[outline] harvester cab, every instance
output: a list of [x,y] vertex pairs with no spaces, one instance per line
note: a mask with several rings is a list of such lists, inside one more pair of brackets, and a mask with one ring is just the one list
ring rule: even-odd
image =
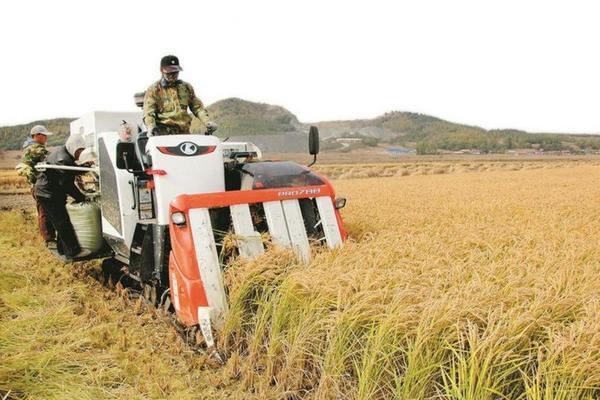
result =
[[[104,261],[104,266],[117,266],[138,284],[143,295],[157,306],[172,307],[181,323],[188,327],[199,327],[207,347],[214,346],[213,331],[221,326],[228,311],[227,295],[223,281],[223,264],[235,256],[253,259],[264,253],[266,242],[291,248],[300,260],[308,262],[311,256],[311,245],[323,245],[333,248],[340,246],[346,237],[339,210],[345,203],[345,199],[336,199],[332,185],[326,178],[292,161],[263,161],[260,150],[252,143],[230,142],[208,135],[172,135],[147,137],[141,133],[132,143],[120,143],[117,132],[98,128],[98,117],[89,116],[73,122],[71,132],[86,133],[92,138],[89,142],[97,156],[97,170],[99,177],[102,236],[113,252],[112,257]],[[116,124],[123,119],[141,123],[140,115],[124,116],[116,112],[113,116],[102,115]],[[312,126],[310,133],[310,153],[316,157],[318,150],[318,130]],[[234,251],[223,243],[235,243]]]

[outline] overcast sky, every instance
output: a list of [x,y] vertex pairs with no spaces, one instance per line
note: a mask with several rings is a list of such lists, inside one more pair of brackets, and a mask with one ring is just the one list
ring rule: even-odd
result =
[[0,96],[0,125],[23,123],[38,119],[64,116],[75,117],[92,110],[135,111],[132,95],[159,78],[159,60],[165,53],[178,55],[184,70],[180,77],[192,83],[205,105],[230,96],[285,106],[303,122],[339,119],[370,118],[392,110],[421,112],[453,121],[491,128],[515,128],[536,131],[600,133],[600,7],[593,1],[468,1],[464,0],[366,1],[151,1],[35,1],[21,0],[1,3],[0,41],[2,92]]

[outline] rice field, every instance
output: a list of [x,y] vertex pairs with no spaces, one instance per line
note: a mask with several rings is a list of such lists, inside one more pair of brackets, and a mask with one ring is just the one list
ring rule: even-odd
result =
[[[464,158],[442,161],[432,161],[422,160],[402,163],[346,164],[318,164],[313,168],[332,179],[341,180],[380,177],[401,177],[413,175],[428,175],[491,171],[513,171],[535,169],[569,168],[584,165],[600,165],[600,159],[592,158],[535,160],[531,159],[521,160],[516,159],[496,160],[488,161]],[[19,176],[14,169],[0,169],[0,193],[7,194],[24,193],[28,191],[29,186],[25,178]]]
[[454,166],[430,165],[426,174],[400,172],[424,166],[393,165],[394,174],[353,179],[337,166],[329,167],[338,194],[349,198],[343,213],[350,238],[343,248],[331,252],[316,250],[310,265],[298,264],[288,252],[274,251],[251,263],[238,260],[225,271],[232,310],[222,331],[218,332],[219,347],[228,358],[224,367],[185,348],[162,316],[101,286],[91,277],[99,270],[95,262],[68,267],[48,258],[36,236],[31,215],[17,210],[0,214],[0,286],[0,398],[263,398],[286,399],[600,399],[600,184],[600,165],[583,163],[562,165],[538,163],[532,168]]
[[4,192],[17,193],[21,192],[29,188],[28,183],[24,177],[18,175],[14,169],[2,170],[0,168],[0,191]]
[[414,175],[429,175],[492,171],[514,171],[536,169],[544,169],[567,168],[585,165],[593,165],[600,166],[600,160],[592,159],[585,159],[563,160],[559,159],[549,160],[524,160],[510,159],[489,161],[464,158],[458,160],[436,161],[429,161],[423,160],[415,162],[395,163],[355,164],[329,164],[317,165],[315,169],[333,179],[353,179],[379,177],[400,177]]

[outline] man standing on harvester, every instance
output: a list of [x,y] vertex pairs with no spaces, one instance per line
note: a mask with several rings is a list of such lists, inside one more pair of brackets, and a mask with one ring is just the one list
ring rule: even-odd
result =
[[144,122],[148,130],[148,136],[179,134],[189,134],[192,118],[187,112],[187,108],[206,126],[206,134],[210,134],[216,130],[216,125],[208,120],[208,114],[201,100],[197,97],[191,84],[178,79],[179,73],[182,69],[176,56],[168,55],[161,59],[160,68],[162,78],[150,86],[145,93],[143,108],[144,112]]
[[[54,169],[48,169],[38,174],[34,189],[34,195],[44,210],[56,230],[58,238],[57,243],[58,252],[65,255],[69,259],[83,258],[91,254],[90,250],[81,248],[66,208],[67,195],[71,196],[77,202],[82,202],[86,200],[85,195],[78,190],[74,183],[76,172],[68,170]],[[67,140],[65,145],[53,150],[46,159],[46,163],[51,165],[74,166],[85,146],[84,139],[79,135],[72,135]]]

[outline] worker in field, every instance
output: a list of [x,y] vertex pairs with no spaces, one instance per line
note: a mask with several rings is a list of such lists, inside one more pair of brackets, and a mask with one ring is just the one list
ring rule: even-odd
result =
[[[86,200],[85,195],[78,190],[74,183],[77,172],[73,171],[54,169],[47,169],[38,174],[34,189],[35,195],[57,232],[57,248],[59,253],[70,259],[80,258],[88,256],[91,252],[86,249],[81,249],[73,227],[66,209],[67,195],[72,197],[76,202],[82,202]],[[86,146],[82,135],[71,135],[65,144],[49,153],[46,160],[47,164],[66,166],[77,166],[76,162]]]
[[46,147],[48,137],[54,133],[48,131],[44,125],[35,125],[31,130],[29,136],[23,145],[24,151],[21,161],[16,168],[19,174],[27,179],[31,189],[31,192],[36,203],[38,215],[38,222],[40,233],[45,242],[47,247],[52,248],[56,248],[56,234],[53,226],[40,203],[37,199],[34,192],[34,185],[36,181],[37,171],[34,169],[36,164],[45,160],[48,154]]
[[179,79],[179,73],[182,69],[177,57],[173,55],[167,55],[161,59],[160,65],[161,79],[150,86],[145,93],[143,106],[144,114],[144,122],[148,130],[148,136],[158,135],[185,134],[190,133],[192,118],[188,113],[188,109],[199,119],[206,128],[206,134],[210,134],[216,130],[216,125],[208,120],[208,114],[201,100],[197,97],[193,88],[190,84]]

